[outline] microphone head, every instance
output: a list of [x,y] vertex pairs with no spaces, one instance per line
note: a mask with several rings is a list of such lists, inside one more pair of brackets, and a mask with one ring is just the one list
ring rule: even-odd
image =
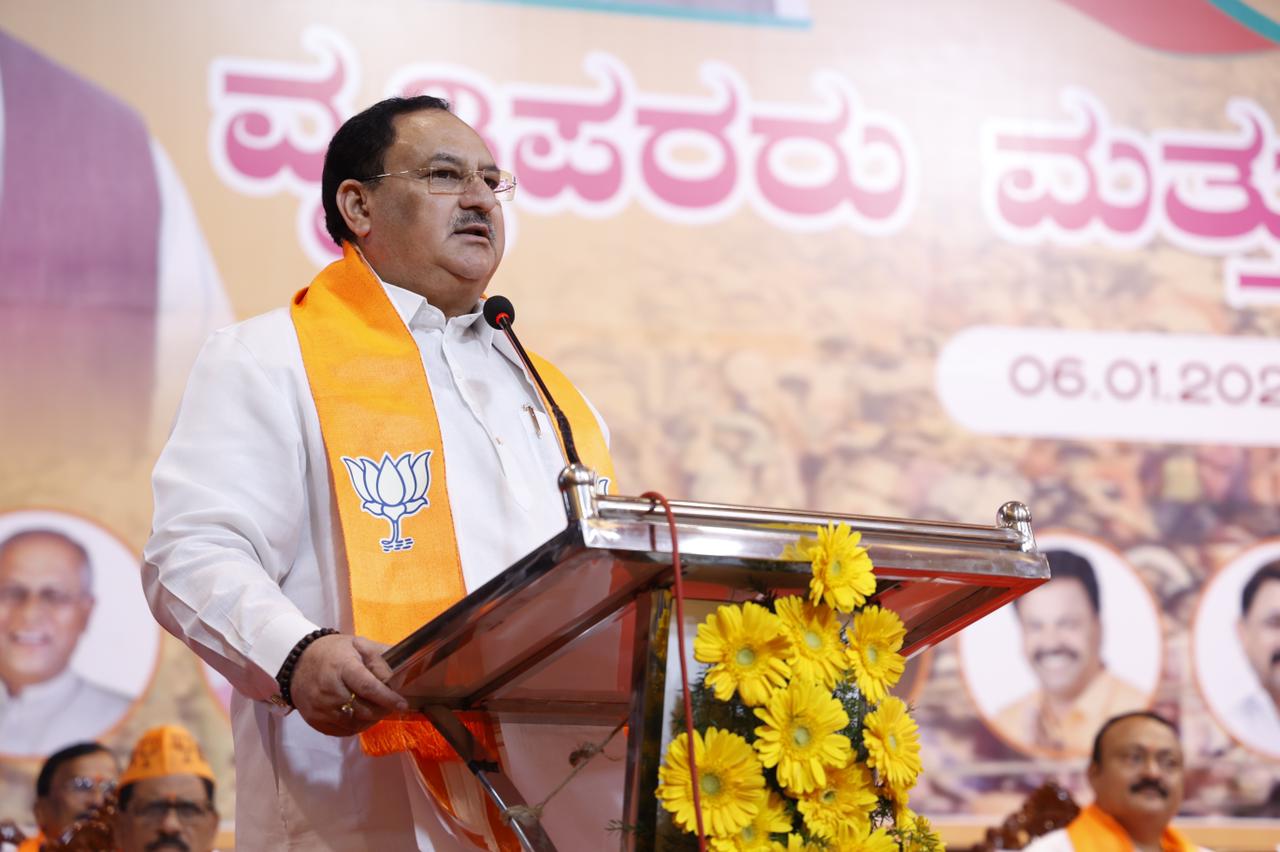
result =
[[501,329],[501,323],[504,319],[509,323],[514,323],[514,306],[508,298],[500,295],[495,295],[486,298],[483,304],[483,316],[487,323],[495,329]]

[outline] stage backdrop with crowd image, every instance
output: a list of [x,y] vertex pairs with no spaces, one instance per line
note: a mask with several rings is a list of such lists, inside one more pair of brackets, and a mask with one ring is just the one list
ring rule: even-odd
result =
[[222,814],[235,815],[226,682],[149,618],[136,573],[152,510],[148,478],[196,351],[212,329],[285,304],[337,251],[323,231],[318,181],[326,142],[344,118],[385,95],[423,93],[446,96],[520,182],[506,213],[509,252],[490,289],[515,301],[523,340],[574,377],[609,422],[621,493],[991,524],[1004,500],[1029,504],[1041,546],[1065,566],[1056,581],[913,660],[898,691],[914,705],[924,736],[925,770],[911,806],[945,824],[993,823],[1045,779],[1057,779],[1083,800],[1088,743],[1103,712],[1152,708],[1178,722],[1187,762],[1186,815],[1254,829],[1280,814],[1280,579],[1266,576],[1280,552],[1280,2],[1276,0],[998,0],[897,3],[810,0],[396,0],[385,2],[51,3],[17,0],[0,21],[0,128],[0,540],[19,535],[0,567],[0,818],[26,818],[40,758],[67,741],[98,737],[123,754],[146,726],[178,719],[194,729],[219,773]]

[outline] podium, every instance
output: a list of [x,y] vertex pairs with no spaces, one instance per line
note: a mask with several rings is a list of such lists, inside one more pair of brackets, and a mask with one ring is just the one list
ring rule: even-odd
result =
[[[651,499],[600,494],[592,471],[572,465],[560,475],[569,523],[564,530],[384,653],[394,675],[389,683],[440,730],[501,809],[528,803],[454,714],[460,711],[487,711],[500,719],[551,724],[626,725],[626,782],[620,843],[628,852],[653,849],[658,807],[655,794],[664,728],[671,719],[665,708],[669,631],[674,612],[671,537],[664,508]],[[727,602],[751,599],[765,592],[805,593],[811,573],[809,564],[783,560],[784,548],[830,523],[845,523],[860,533],[876,570],[874,602],[898,612],[907,629],[902,653],[908,657],[940,641],[1049,579],[1048,564],[1036,549],[1029,511],[1019,502],[999,507],[995,526],[986,526],[672,501],[686,601]],[[522,819],[512,825],[527,850],[550,852],[556,848],[537,820]]]

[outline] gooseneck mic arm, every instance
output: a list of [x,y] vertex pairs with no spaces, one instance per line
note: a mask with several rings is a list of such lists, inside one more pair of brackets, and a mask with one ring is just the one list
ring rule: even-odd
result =
[[582,465],[577,451],[570,425],[567,418],[550,393],[540,375],[512,329],[514,318],[514,307],[508,298],[498,295],[487,297],[483,304],[483,317],[489,325],[504,332],[521,359],[528,373],[532,376],[555,418],[559,431],[563,438],[564,449],[569,465]]

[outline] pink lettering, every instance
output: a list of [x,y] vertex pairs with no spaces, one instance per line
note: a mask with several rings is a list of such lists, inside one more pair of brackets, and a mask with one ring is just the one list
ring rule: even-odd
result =
[[[1280,217],[1268,209],[1254,182],[1254,164],[1261,156],[1268,136],[1254,107],[1240,109],[1246,137],[1238,146],[1224,141],[1221,145],[1167,142],[1161,150],[1170,171],[1170,178],[1165,197],[1166,214],[1172,226],[1189,235],[1211,238],[1231,238],[1245,235],[1262,225],[1274,236],[1280,236]],[[1190,188],[1178,177],[1189,177]]]
[[512,116],[515,120],[514,163],[522,191],[541,199],[553,199],[571,191],[586,202],[603,202],[614,197],[620,190],[624,171],[623,158],[618,146],[592,127],[610,122],[621,113],[624,103],[623,83],[611,67],[603,74],[605,93],[596,99],[570,100],[551,97],[516,96],[512,101]]
[[[673,206],[696,209],[716,206],[729,197],[736,185],[738,173],[736,152],[724,133],[738,116],[739,100],[731,82],[723,85],[718,109],[713,103],[708,109],[692,108],[644,108],[637,111],[637,122],[647,136],[641,155],[641,172],[646,184],[656,197]],[[691,137],[710,143],[714,151],[713,159],[719,161],[712,172],[703,176],[676,174],[679,161],[668,152],[664,152],[664,142],[673,143]]]
[[[755,165],[755,179],[763,200],[784,214],[801,217],[820,217],[850,205],[862,220],[886,220],[898,213],[904,202],[908,170],[904,141],[896,130],[860,117],[853,95],[842,85],[835,85],[836,112],[830,119],[795,115],[791,109],[755,117],[750,127],[764,140]],[[819,169],[797,167],[791,163],[791,158],[820,161]]]

